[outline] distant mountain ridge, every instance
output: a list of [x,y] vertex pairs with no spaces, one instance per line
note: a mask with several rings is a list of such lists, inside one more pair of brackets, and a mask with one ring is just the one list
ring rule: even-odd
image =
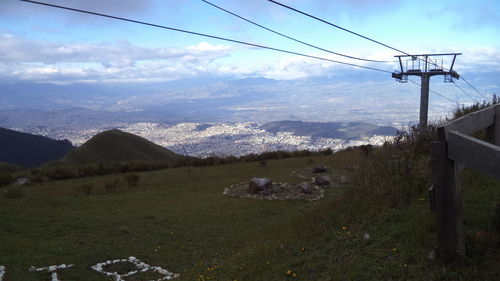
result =
[[167,149],[153,143],[141,137],[115,129],[99,133],[90,139],[82,145],[69,153],[58,162],[65,164],[74,164],[78,165],[102,163],[106,164],[118,162],[143,161],[166,162],[174,162],[185,157],[175,153]]
[[0,162],[8,163],[26,167],[33,168],[50,161],[56,160],[62,157],[75,148],[69,140],[56,140],[45,137],[16,131],[3,128],[0,128]]
[[368,123],[360,122],[308,122],[284,120],[286,121],[278,121],[266,123],[260,127],[262,129],[272,133],[283,132],[291,132],[299,136],[306,136],[328,138],[343,139],[348,140],[359,139],[364,136],[372,136],[376,135],[389,136],[395,136],[397,131],[396,128],[389,126],[380,126]]

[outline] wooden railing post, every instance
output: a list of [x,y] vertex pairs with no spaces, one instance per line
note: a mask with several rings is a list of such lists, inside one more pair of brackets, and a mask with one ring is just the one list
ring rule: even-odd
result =
[[431,153],[432,169],[433,173],[432,177],[434,188],[436,220],[437,224],[437,233],[439,253],[444,259],[449,259],[457,256],[465,256],[465,247],[463,227],[463,205],[460,193],[459,175],[460,171],[456,162],[447,157],[447,145],[445,141],[437,141],[431,143]]
[[494,122],[492,136],[493,134],[493,143],[496,145],[500,146],[500,104],[497,104],[495,107],[495,117]]
[[494,118],[494,123],[490,126],[486,128],[486,135],[487,141],[488,141],[496,145],[500,145],[500,105],[495,105],[494,112],[495,113]]

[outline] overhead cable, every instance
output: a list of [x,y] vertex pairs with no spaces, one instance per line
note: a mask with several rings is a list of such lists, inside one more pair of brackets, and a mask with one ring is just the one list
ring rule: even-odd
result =
[[454,82],[452,82],[456,87],[457,88],[467,96],[475,102],[478,102],[478,100],[477,100],[470,95],[463,89]]
[[[449,101],[454,103],[454,101],[447,97],[431,89],[429,89],[429,91]],[[407,80],[418,86],[421,86],[421,84],[410,79]]]
[[268,1],[299,13],[317,20],[327,24],[334,27],[342,30],[360,37],[378,44],[396,51],[404,54],[409,55],[411,54],[409,54],[396,48],[390,46],[381,42],[368,37],[355,32],[348,29],[332,23],[302,11],[273,0],[268,0]]
[[352,59],[370,62],[386,63],[387,62],[395,62],[393,61],[387,61],[367,59],[353,56],[340,53],[328,50],[306,42],[300,40],[279,32],[270,28],[264,26],[246,18],[239,15],[224,8],[210,2],[206,0],[200,0],[218,9],[234,16],[252,24],[273,33],[288,39],[310,47],[326,52],[336,55]]
[[350,66],[360,68],[372,70],[387,73],[392,73],[392,72],[372,67],[364,66],[359,65],[351,63],[343,62],[326,58],[310,55],[262,45],[217,36],[170,27],[126,18],[105,14],[58,5],[35,1],[29,0],[20,0],[20,1],[52,7],[67,10],[88,14],[134,23],[178,32],[210,38],[245,45],[279,52],[291,54],[308,58],[316,59],[331,62]]
[[473,86],[462,76],[461,75],[462,80],[466,83],[473,89],[478,93],[484,98],[487,99],[487,97]]

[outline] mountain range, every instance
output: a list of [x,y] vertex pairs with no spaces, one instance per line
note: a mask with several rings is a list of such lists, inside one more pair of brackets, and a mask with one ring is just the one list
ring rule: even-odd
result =
[[[108,116],[100,119],[116,118],[127,121],[131,119],[165,123],[194,122],[245,122],[250,121],[262,124],[273,121],[290,120],[313,122],[364,122],[387,125],[407,124],[418,119],[419,99],[419,89],[413,85],[397,83],[388,75],[382,74],[352,73],[348,74],[337,74],[329,76],[312,76],[308,78],[289,80],[277,80],[260,77],[250,77],[239,79],[232,77],[206,77],[154,83],[94,84],[75,83],[65,85],[16,81],[10,82],[0,81],[0,126],[9,127],[5,122],[5,116],[22,112],[28,119],[34,111],[50,113],[80,108]],[[431,99],[430,117],[443,117],[455,104],[434,95]],[[449,91],[450,87],[441,83],[433,83],[433,89]]]

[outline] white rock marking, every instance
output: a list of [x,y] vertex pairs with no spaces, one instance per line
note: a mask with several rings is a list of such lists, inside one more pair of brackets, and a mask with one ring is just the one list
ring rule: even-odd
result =
[[[179,274],[176,274],[157,266],[151,266],[143,262],[132,256],[127,259],[121,259],[109,260],[104,262],[98,263],[90,268],[94,270],[109,277],[113,277],[115,281],[126,281],[122,277],[127,277],[136,274],[140,272],[145,272],[151,270],[165,276],[165,277],[156,280],[156,281],[169,280],[175,278],[179,276]],[[135,265],[137,269],[124,274],[119,274],[116,272],[108,272],[103,269],[104,266],[119,263],[125,263],[126,261]]]
[[[58,278],[57,272],[56,271],[60,269],[67,269],[73,267],[72,263],[68,265],[64,264],[60,264],[62,265],[53,265],[51,266],[38,268],[34,266],[29,267],[29,271],[33,271],[37,272],[44,271],[48,271],[50,274],[51,272],[51,281],[59,281]],[[0,281],[1,281],[1,274],[0,276]]]
[[0,266],[0,281],[4,280],[3,279],[3,275],[5,274],[5,269],[6,271],[5,266]]

